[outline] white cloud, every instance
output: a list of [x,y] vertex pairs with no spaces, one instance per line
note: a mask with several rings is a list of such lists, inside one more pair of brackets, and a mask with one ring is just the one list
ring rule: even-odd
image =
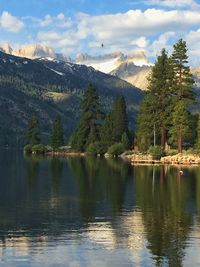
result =
[[[167,32],[174,32],[175,28],[177,34],[187,32],[191,27],[200,23],[200,17],[199,12],[182,10],[173,10],[169,11],[157,9],[148,9],[144,11],[138,10],[131,10],[125,13],[96,16],[92,16],[85,14],[79,14],[77,23],[80,31],[84,32],[90,39],[90,47],[95,49],[95,45],[104,43],[106,48],[110,51],[122,49],[124,52],[134,50],[138,50],[139,48],[146,47],[148,43],[147,39],[151,38],[152,39]],[[153,45],[158,47],[158,43]],[[162,39],[158,41],[161,43]]]
[[188,48],[189,48],[189,55],[191,59],[191,64],[194,65],[200,64],[200,59],[199,61],[200,55],[200,27],[198,30],[194,31],[190,31],[189,34],[186,35],[184,39],[186,40]]
[[147,0],[146,3],[150,5],[158,5],[160,6],[177,8],[178,7],[191,7],[193,8],[200,7],[200,6],[196,1],[192,0]]
[[[78,13],[73,19],[61,13],[54,16],[48,15],[42,18],[24,17],[27,27],[32,30],[27,33],[27,39],[31,31],[31,39],[35,41],[52,47],[58,51],[62,51],[66,53],[73,53],[73,55],[79,51],[94,54],[115,52],[120,50],[125,53],[130,53],[137,50],[143,50],[150,56],[154,56],[160,53],[163,47],[170,51],[171,44],[175,42],[180,36],[187,40],[190,53],[190,55],[199,55],[196,43],[200,48],[199,34],[200,36],[200,30],[196,30],[200,24],[200,15],[198,11],[194,10],[182,10],[178,9],[168,10],[162,9],[150,8],[143,11],[138,9],[122,13],[97,15],[96,16],[83,13]],[[11,16],[8,12],[4,12],[0,18],[0,26],[8,29],[11,31],[17,31],[24,27],[23,23],[15,17]],[[189,3],[195,4],[194,0],[162,0],[151,0],[150,2],[162,3],[162,5],[169,5],[180,6]],[[100,48],[102,43],[104,43],[104,49]]]
[[175,32],[167,32],[165,33],[160,35],[158,39],[154,40],[152,44],[148,47],[146,52],[148,56],[154,56],[154,57],[160,54],[161,50],[164,48],[171,53],[172,47],[173,46],[169,45],[169,40],[175,36],[176,35]]
[[62,13],[61,13],[57,15],[57,18],[62,21],[65,20],[65,15]]
[[30,19],[36,27],[40,27],[43,28],[47,27],[52,26],[55,28],[68,28],[73,25],[72,24],[71,18],[66,18],[64,14],[62,13],[61,13],[56,16],[52,16],[48,14],[45,17],[41,19],[33,17],[24,17],[24,19]]
[[40,27],[44,27],[48,26],[53,23],[53,18],[49,15],[47,15],[43,18],[45,19],[38,20],[38,24]]
[[125,13],[109,14],[94,16],[83,13],[78,13],[74,20],[68,18],[62,13],[61,13],[54,17],[50,17],[46,16],[43,20],[43,22],[53,20],[52,25],[54,26],[52,30],[37,31],[37,41],[55,48],[66,53],[75,53],[79,50],[82,49],[92,54],[102,53],[101,43],[104,43],[104,52],[108,53],[121,50],[122,52],[129,53],[136,50],[144,50],[148,55],[153,56],[157,55],[164,46],[168,51],[170,48],[171,40],[175,41],[180,36],[185,36],[191,28],[200,24],[200,17],[199,12],[192,10],[164,10],[152,8],[144,11],[140,10],[131,10]]
[[41,42],[41,43],[52,47],[61,49],[61,50],[67,52],[65,51],[72,52],[79,44],[80,40],[81,40],[87,37],[84,33],[85,32],[77,31],[67,31],[60,33],[53,31],[48,31],[44,32],[38,32],[37,37],[38,41]]
[[25,27],[24,23],[20,20],[6,11],[4,11],[0,17],[0,27],[7,31],[12,32],[18,32]]
[[139,47],[140,48],[146,48],[148,45],[148,39],[147,41],[146,37],[142,36],[143,37],[139,37],[139,38],[134,40],[129,44],[134,45],[135,45]]

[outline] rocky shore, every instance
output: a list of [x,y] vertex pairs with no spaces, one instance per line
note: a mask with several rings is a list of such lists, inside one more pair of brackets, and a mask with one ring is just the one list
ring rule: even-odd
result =
[[200,155],[194,154],[188,154],[181,153],[171,156],[166,156],[161,158],[160,161],[161,163],[166,164],[200,164]]
[[179,153],[179,154],[174,155],[170,156],[166,156],[162,157],[161,158],[160,160],[154,159],[153,156],[146,154],[148,155],[141,154],[123,155],[122,158],[124,158],[130,161],[134,164],[134,163],[155,164],[175,164],[173,165],[182,164],[187,165],[196,164],[200,164],[200,155],[196,154]]

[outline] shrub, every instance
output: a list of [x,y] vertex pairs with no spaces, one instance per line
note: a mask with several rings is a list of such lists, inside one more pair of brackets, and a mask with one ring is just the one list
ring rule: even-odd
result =
[[165,152],[166,156],[172,156],[178,154],[178,150],[176,149],[171,149]]
[[152,155],[153,157],[153,159],[158,160],[163,156],[164,156],[164,153],[161,147],[159,146],[151,146],[148,151],[148,153]]
[[47,150],[46,146],[45,146],[41,144],[37,144],[39,145],[34,145],[32,148],[32,153],[37,154],[44,154]]
[[96,156],[97,155],[101,155],[105,154],[106,150],[106,148],[104,144],[99,141],[97,141],[97,142],[89,144],[89,146],[87,148],[87,152],[88,154]]
[[113,145],[108,148],[108,154],[113,156],[117,156],[121,155],[124,151],[124,145],[121,143],[117,143]]
[[32,145],[31,144],[27,144],[24,148],[24,153],[29,154],[33,153],[32,152]]

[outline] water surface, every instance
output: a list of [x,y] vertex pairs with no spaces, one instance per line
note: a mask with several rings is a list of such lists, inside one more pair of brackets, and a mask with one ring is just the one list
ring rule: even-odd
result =
[[184,175],[179,175],[180,167],[160,166],[131,166],[127,163],[116,159],[76,158],[67,159],[36,157],[26,157],[20,152],[6,150],[0,152],[0,266],[64,266],[75,267],[82,266],[86,267],[139,266],[200,266],[200,167],[183,167]]

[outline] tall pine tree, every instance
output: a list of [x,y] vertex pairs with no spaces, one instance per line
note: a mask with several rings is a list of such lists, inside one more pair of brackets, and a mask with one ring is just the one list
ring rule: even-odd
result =
[[37,116],[35,115],[37,114],[33,114],[31,119],[28,124],[27,133],[26,131],[26,136],[28,140],[29,144],[34,145],[36,145],[40,143],[40,139],[39,135],[40,135],[39,125],[39,121]]
[[51,137],[51,145],[53,149],[57,149],[62,146],[64,145],[63,130],[63,128],[60,116],[57,116],[54,122],[53,123]]
[[171,115],[173,109],[172,100],[172,92],[173,80],[174,74],[171,61],[168,57],[165,49],[161,50],[161,55],[158,56],[149,78],[149,82],[148,91],[141,105],[138,120],[138,128],[137,133],[138,145],[142,150],[146,150],[153,143],[153,139],[160,143],[164,150],[167,140]]
[[128,119],[126,109],[126,104],[125,100],[123,96],[118,96],[115,100],[113,104],[112,112],[111,112],[112,130],[112,138],[114,142],[121,142],[122,135],[125,133],[128,134]]
[[113,144],[114,144],[113,135],[113,126],[112,115],[110,111],[106,116],[103,124],[101,128],[100,135],[100,139],[102,144],[107,148]]
[[89,84],[88,88],[85,93],[84,96],[81,106],[81,112],[80,121],[74,133],[71,138],[71,142],[72,148],[73,148],[79,151],[85,151],[89,144],[99,141],[100,135],[100,123],[102,116],[102,112],[101,114],[100,107],[99,98],[95,88],[94,88],[92,84]]
[[186,42],[181,39],[174,45],[174,50],[171,57],[174,73],[175,73],[173,83],[174,83],[173,90],[174,103],[175,103],[174,107],[174,111],[172,123],[172,127],[171,132],[173,133],[172,137],[175,136],[177,140],[178,152],[181,153],[183,145],[184,137],[183,133],[185,133],[189,130],[188,109],[189,105],[194,102],[194,93],[192,89],[192,86],[194,82],[192,76],[190,72],[190,67],[187,65],[188,63],[187,49]]

